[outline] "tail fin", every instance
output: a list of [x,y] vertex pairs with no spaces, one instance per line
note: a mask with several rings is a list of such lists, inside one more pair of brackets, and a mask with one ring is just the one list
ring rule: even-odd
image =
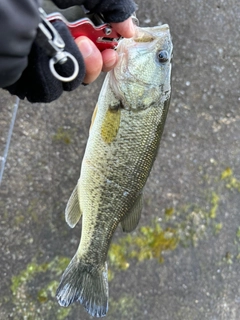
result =
[[108,292],[107,269],[107,263],[102,267],[95,267],[91,265],[87,265],[82,263],[80,258],[79,260],[76,255],[74,257],[65,271],[61,279],[61,281],[56,293],[56,296],[60,305],[66,307],[73,303],[73,302],[78,301],[84,306],[88,313],[95,317],[102,317],[106,315],[108,308]]

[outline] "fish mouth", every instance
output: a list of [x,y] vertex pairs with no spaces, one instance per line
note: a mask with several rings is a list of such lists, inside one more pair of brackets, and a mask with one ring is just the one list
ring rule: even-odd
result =
[[141,43],[151,42],[155,39],[154,38],[151,34],[147,32],[142,30],[143,29],[137,29],[137,31],[135,37],[133,38],[134,42]]
[[132,39],[134,42],[139,43],[153,42],[156,38],[156,32],[157,34],[162,33],[168,33],[170,36],[170,31],[168,23],[163,25],[149,28],[142,28],[136,27],[136,31],[135,35]]

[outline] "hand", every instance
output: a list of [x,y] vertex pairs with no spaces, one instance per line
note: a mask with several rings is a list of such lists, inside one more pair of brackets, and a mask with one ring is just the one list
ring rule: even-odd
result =
[[[75,39],[75,41],[84,59],[85,64],[86,68],[86,73],[85,77],[83,81],[84,83],[88,84],[94,81],[99,75],[102,71],[106,72],[112,69],[116,64],[118,60],[118,56],[117,52],[111,49],[107,49],[102,52],[100,52],[93,42],[89,38],[82,36]],[[130,38],[134,36],[135,32],[135,27],[132,21],[131,17],[123,22],[117,23],[111,23],[111,25],[117,33],[126,38]]]

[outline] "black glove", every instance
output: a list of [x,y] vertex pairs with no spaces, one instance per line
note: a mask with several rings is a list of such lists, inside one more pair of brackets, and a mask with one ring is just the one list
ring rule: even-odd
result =
[[[14,84],[5,88],[12,94],[17,95],[21,99],[27,98],[31,102],[50,102],[59,98],[63,91],[71,91],[78,87],[82,82],[85,75],[85,65],[82,56],[71,35],[68,29],[64,23],[60,21],[53,22],[53,24],[65,42],[65,50],[71,53],[77,60],[79,64],[79,73],[76,79],[70,82],[61,82],[53,76],[49,68],[49,58],[46,54],[45,50],[42,48],[34,41],[29,57],[28,65],[22,74],[21,78]],[[56,63],[55,68],[58,73],[65,77],[73,74],[73,64],[69,59],[67,62],[61,65]]]
[[[63,22],[58,21],[53,23],[53,24],[65,42],[65,50],[72,54],[77,59],[79,66],[79,73],[76,79],[68,83],[57,80],[52,74],[49,68],[49,58],[44,49],[39,46],[35,41],[33,44],[28,59],[28,66],[23,72],[20,78],[13,84],[4,88],[12,94],[17,95],[21,99],[27,98],[31,102],[50,102],[57,99],[61,95],[63,91],[69,91],[73,90],[81,84],[85,75],[85,66],[83,58],[68,29]],[[61,8],[66,8],[77,4],[79,5],[83,4],[86,8],[92,12],[103,14],[107,22],[121,22],[127,19],[135,10],[135,5],[133,0],[91,0],[87,1],[79,0],[53,0],[53,2]],[[57,72],[66,77],[72,75],[73,71],[73,64],[70,60],[62,65],[59,64],[55,65]]]
[[37,0],[10,0],[4,1],[0,0],[0,73],[0,88],[10,85],[19,79],[23,71],[26,67],[28,63],[28,56],[33,42],[36,36],[37,27],[40,20]]
[[122,22],[129,18],[134,11],[136,10],[136,6],[133,0],[84,0],[52,0],[59,8],[64,9],[76,5],[84,5],[86,9],[90,10],[91,12],[98,13],[103,13],[106,22]]

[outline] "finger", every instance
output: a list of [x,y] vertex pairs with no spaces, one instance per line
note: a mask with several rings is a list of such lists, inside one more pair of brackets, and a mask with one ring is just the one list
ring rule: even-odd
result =
[[103,66],[102,70],[103,72],[107,72],[111,70],[116,64],[118,60],[118,56],[117,52],[111,49],[107,49],[102,52]]
[[134,36],[135,34],[135,25],[134,25],[131,17],[128,18],[128,19],[123,22],[117,23],[111,23],[111,25],[115,31],[116,31],[122,36],[126,38],[130,38]]
[[76,38],[75,41],[83,57],[85,64],[86,70],[86,74],[84,79],[83,82],[87,84],[93,82],[98,77],[101,72],[103,64],[102,56],[100,52],[93,42],[88,38],[83,36]]

